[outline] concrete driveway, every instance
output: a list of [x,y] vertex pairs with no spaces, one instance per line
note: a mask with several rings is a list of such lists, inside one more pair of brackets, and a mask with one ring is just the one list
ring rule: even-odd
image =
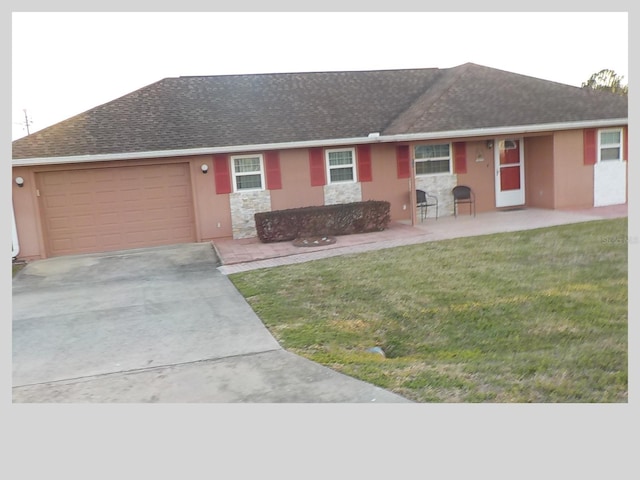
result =
[[344,375],[283,350],[229,280],[216,269],[219,263],[211,244],[190,244],[87,255],[59,257],[30,263],[13,279],[13,402],[125,402],[129,403],[150,402],[186,403],[191,402],[284,402],[289,403],[312,402],[409,402],[403,397]]

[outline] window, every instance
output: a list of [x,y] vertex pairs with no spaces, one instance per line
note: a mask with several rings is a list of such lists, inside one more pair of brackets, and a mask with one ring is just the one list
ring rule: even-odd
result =
[[417,145],[414,150],[415,154],[415,161],[416,175],[424,175],[442,173],[451,173],[451,163],[450,144],[437,144],[435,145]]
[[336,183],[355,182],[356,177],[355,170],[355,150],[353,149],[327,150],[326,152],[327,166],[329,184]]
[[260,190],[264,189],[263,174],[263,160],[262,155],[247,155],[243,156],[236,156],[232,157],[234,185],[234,191]]
[[599,132],[598,161],[618,161],[622,160],[622,129],[613,129],[611,130],[600,130]]

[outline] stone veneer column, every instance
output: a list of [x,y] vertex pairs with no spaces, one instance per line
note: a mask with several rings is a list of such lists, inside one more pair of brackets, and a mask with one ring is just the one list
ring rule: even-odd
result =
[[234,239],[248,238],[257,236],[255,224],[254,214],[258,212],[271,211],[271,200],[269,190],[259,191],[239,192],[230,194],[230,205],[232,224],[232,233]]
[[[453,215],[453,197],[452,192],[453,187],[457,185],[457,175],[453,174],[442,174],[440,175],[416,176],[416,189],[420,189],[438,198],[438,216],[448,216]],[[429,207],[427,211],[428,218],[435,217],[435,207]]]
[[342,204],[362,201],[361,184],[357,181],[352,183],[342,183],[328,184],[324,186],[324,191],[325,205]]

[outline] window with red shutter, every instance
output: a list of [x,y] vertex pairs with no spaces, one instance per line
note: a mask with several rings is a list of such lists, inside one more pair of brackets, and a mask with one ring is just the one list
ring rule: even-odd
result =
[[324,157],[323,153],[322,148],[317,147],[315,148],[309,148],[309,160],[310,172],[311,186],[322,186],[326,184],[325,175],[325,166]]
[[597,133],[596,129],[586,129],[583,131],[584,153],[584,165],[594,165],[597,160],[597,152],[596,137]]
[[281,173],[280,167],[279,152],[277,151],[270,151],[265,153],[266,173],[266,182],[268,190],[277,190],[282,188]]
[[216,154],[214,157],[214,179],[217,194],[227,194],[232,191],[229,164],[229,157],[225,154]]
[[372,168],[371,153],[371,149],[370,145],[359,145],[357,148],[357,152],[358,178],[360,182],[372,182]]
[[409,145],[397,145],[396,148],[397,172],[397,176],[399,179],[408,178],[410,177],[410,164]]
[[467,173],[466,142],[453,142],[454,158],[454,168],[456,174],[462,174]]

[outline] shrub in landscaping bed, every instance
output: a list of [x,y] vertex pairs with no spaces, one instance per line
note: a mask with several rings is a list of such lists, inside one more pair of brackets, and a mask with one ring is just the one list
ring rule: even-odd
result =
[[258,237],[264,243],[294,240],[301,237],[323,235],[343,235],[386,230],[390,221],[390,203],[386,201],[371,201],[331,205],[306,207],[257,213],[254,215]]

